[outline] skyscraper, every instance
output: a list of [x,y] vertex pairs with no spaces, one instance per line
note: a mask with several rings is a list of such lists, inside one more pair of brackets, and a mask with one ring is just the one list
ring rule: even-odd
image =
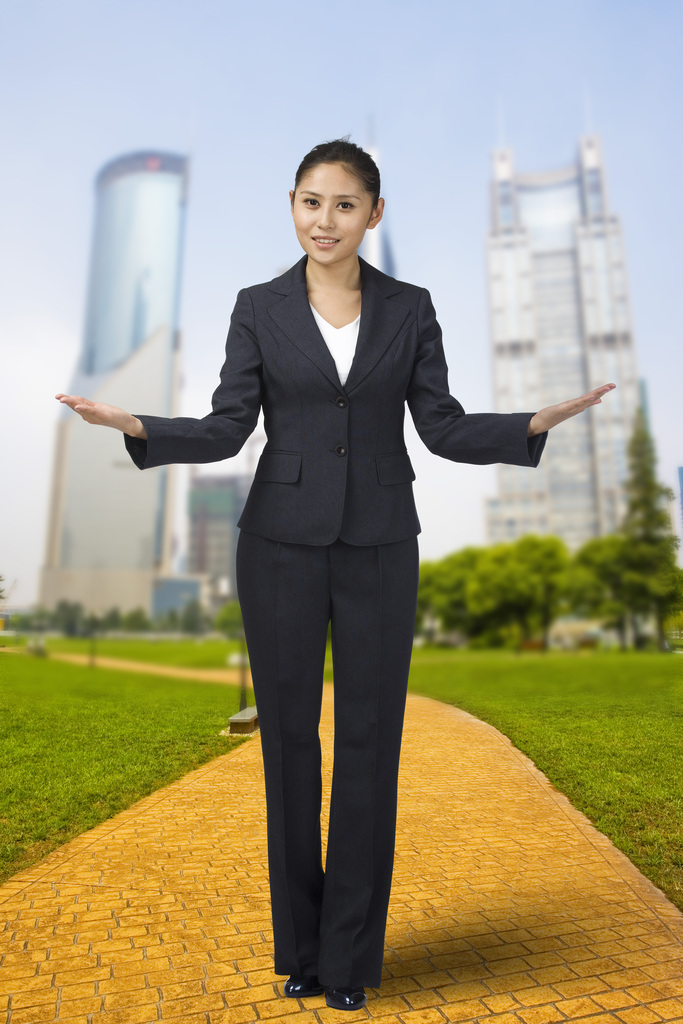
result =
[[510,149],[496,150],[491,195],[491,228],[488,244],[489,293],[496,412],[534,410],[583,393],[603,383],[614,382],[618,387],[597,407],[554,430],[540,467],[533,472],[510,466],[498,466],[498,497],[487,502],[488,541],[512,540],[526,533],[552,533],[563,537],[572,550],[590,538],[617,530],[625,510],[624,482],[627,470],[627,449],[639,397],[623,240],[618,218],[609,209],[600,144],[596,137],[582,138],[576,163],[558,170],[535,174],[516,174]]
[[[188,166],[185,157],[160,152],[142,152],[123,156],[107,164],[96,178],[96,202],[85,325],[81,355],[69,391],[136,411],[168,416],[176,413],[179,342],[178,317]],[[171,468],[165,467],[139,474],[126,454],[119,432],[92,428],[65,407],[58,423],[45,563],[41,581],[41,604],[51,607],[60,599],[78,601],[91,611],[141,606],[150,610],[154,578],[169,573],[171,550]]]
[[396,268],[392,249],[386,225],[382,221],[376,228],[366,233],[360,251],[361,257],[376,268],[392,277],[396,277]]
[[[386,220],[383,219],[375,228],[367,232],[359,252],[360,256],[377,269],[392,277],[396,277],[396,267],[392,247],[390,242]],[[367,151],[378,164],[379,160],[378,151],[374,146],[370,146]]]
[[238,475],[195,475],[191,478],[188,500],[188,570],[190,574],[203,575],[208,578],[208,595],[212,611],[217,611],[221,604],[237,598],[235,560],[238,535],[237,522],[242,513],[253,478],[253,473]]

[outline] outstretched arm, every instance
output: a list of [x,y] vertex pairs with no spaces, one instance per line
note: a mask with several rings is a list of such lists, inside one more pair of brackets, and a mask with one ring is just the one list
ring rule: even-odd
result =
[[543,433],[562,422],[582,412],[593,405],[601,404],[602,397],[617,386],[613,382],[601,386],[575,399],[568,400],[555,405],[543,408],[532,416],[527,429],[527,436],[532,436]]
[[143,469],[175,463],[204,463],[220,461],[236,455],[256,426],[261,405],[262,377],[262,359],[256,335],[252,302],[247,289],[238,293],[228,333],[220,383],[212,398],[212,412],[204,417],[170,417],[142,414],[138,417],[117,407],[75,396],[60,394],[56,398],[70,407],[88,423],[110,426],[123,432],[126,448],[136,467]]
[[60,393],[55,396],[60,403],[67,405],[78,414],[88,423],[111,427],[131,436],[143,439],[147,437],[146,429],[140,419],[118,407],[98,402],[94,402],[81,396],[76,396]]
[[417,430],[426,446],[435,454],[453,461],[481,464],[500,463],[523,466],[536,466],[540,459],[549,429],[589,407],[600,403],[602,396],[614,388],[615,384],[607,384],[578,398],[547,407],[538,412],[466,414],[459,402],[450,394],[441,334],[429,293],[423,289],[418,312],[419,343],[407,396],[409,405]]

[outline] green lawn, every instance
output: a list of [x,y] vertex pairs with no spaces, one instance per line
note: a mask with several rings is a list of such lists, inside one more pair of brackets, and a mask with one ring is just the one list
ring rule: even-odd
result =
[[654,654],[573,654],[521,655],[489,652],[450,652],[440,649],[415,651],[409,689],[453,704],[494,725],[535,762],[553,783],[683,911],[683,656]]
[[57,846],[106,819],[146,795],[235,746],[241,740],[218,735],[239,705],[239,689],[102,669],[97,670],[13,654],[0,654],[0,881],[36,861]]
[[[97,655],[183,667],[200,668],[226,668],[226,660],[228,656],[240,650],[239,642],[213,638],[192,640],[185,637],[179,640],[169,639],[150,639],[143,636],[137,639],[97,638],[95,648]],[[46,646],[47,652],[72,653],[89,655],[91,651],[91,641],[87,638],[47,637]]]

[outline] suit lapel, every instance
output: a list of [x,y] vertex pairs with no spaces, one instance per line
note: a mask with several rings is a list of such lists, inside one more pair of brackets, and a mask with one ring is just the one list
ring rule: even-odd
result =
[[341,385],[334,360],[315,321],[309,303],[305,277],[306,256],[290,270],[271,284],[271,289],[278,291],[288,291],[284,299],[270,308],[270,315],[295,346],[318,367],[337,389],[341,390]]
[[372,371],[386,350],[395,338],[408,315],[408,308],[388,298],[388,295],[394,294],[400,291],[400,286],[361,259],[362,285],[362,303],[359,336],[355,354],[344,389],[348,394]]
[[[389,299],[390,295],[400,292],[400,285],[361,259],[362,287],[362,303],[359,336],[354,358],[344,389],[347,393],[354,389],[372,370],[396,336],[408,316],[409,308]],[[284,298],[270,308],[270,315],[295,346],[318,367],[337,389],[341,389],[335,362],[319,330],[311,311],[306,287],[305,272],[307,257],[303,257],[290,271],[270,284],[271,289],[285,294]]]

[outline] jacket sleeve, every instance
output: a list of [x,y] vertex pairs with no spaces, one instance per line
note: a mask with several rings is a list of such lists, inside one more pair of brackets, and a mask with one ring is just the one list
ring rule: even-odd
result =
[[262,385],[262,359],[256,336],[252,301],[246,288],[238,293],[226,341],[225,359],[220,375],[220,383],[212,398],[212,412],[202,418],[179,417],[169,418],[147,415],[139,415],[147,433],[147,440],[124,435],[126,448],[136,466],[143,469],[174,463],[207,463],[219,461],[236,455],[256,426],[261,405]]
[[418,433],[429,450],[435,454],[453,461],[475,464],[503,463],[524,466],[537,466],[547,439],[547,433],[527,437],[527,428],[533,413],[498,414],[494,413],[466,414],[461,404],[449,393],[448,371],[442,344],[442,335],[428,290],[423,289],[418,308],[418,346],[407,394],[407,402]]

